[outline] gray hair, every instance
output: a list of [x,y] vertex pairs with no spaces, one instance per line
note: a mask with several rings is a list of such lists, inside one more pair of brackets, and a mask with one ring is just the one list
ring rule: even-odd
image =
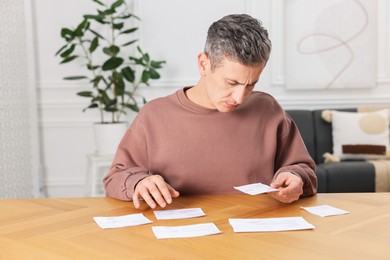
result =
[[232,14],[222,18],[211,25],[208,30],[204,51],[208,56],[211,62],[211,69],[215,68],[221,62],[224,57],[241,63],[245,65],[256,65],[267,62],[269,58],[271,50],[271,42],[268,37],[268,33],[260,21],[246,14]]

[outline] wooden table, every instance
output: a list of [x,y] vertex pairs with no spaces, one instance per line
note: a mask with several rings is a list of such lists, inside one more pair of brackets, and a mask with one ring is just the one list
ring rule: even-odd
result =
[[[390,259],[390,193],[351,193],[347,194],[321,194],[290,204],[281,204],[267,195],[198,196],[177,198],[167,209],[175,209],[199,207],[206,213],[205,217],[177,220],[156,220],[152,210],[143,205],[142,210],[135,210],[131,203],[108,198],[68,198],[0,200],[0,259],[290,259]],[[313,230],[256,233],[234,233],[227,218],[252,218],[291,217],[300,215],[317,228]],[[202,237],[158,240],[150,229],[154,225],[185,225],[212,222],[221,230],[222,234]],[[111,229],[100,229],[93,220],[93,216],[117,216],[141,212],[155,223],[140,226]],[[312,206],[326,204],[346,210],[351,214],[321,218],[299,208],[302,206]]]

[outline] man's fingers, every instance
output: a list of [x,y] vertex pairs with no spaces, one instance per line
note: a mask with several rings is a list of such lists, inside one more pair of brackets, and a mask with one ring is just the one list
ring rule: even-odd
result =
[[180,193],[176,190],[174,188],[173,189],[171,185],[167,184],[168,191],[171,197],[171,201],[170,204],[172,201],[172,197],[175,198],[179,197],[180,195]]
[[152,197],[153,197],[154,201],[158,203],[161,207],[165,207],[166,205],[166,200],[163,198],[161,188],[160,190],[159,184],[156,183],[156,184],[149,188],[149,192]]
[[150,206],[148,207],[155,208],[156,206],[156,204],[153,198],[151,197],[150,193],[149,189],[150,190],[152,186],[156,186],[149,180],[149,177],[147,177],[139,182],[137,185],[133,195],[133,203],[136,208],[139,208],[140,204],[139,201],[140,197]]
[[[162,183],[157,184],[157,186],[161,193],[165,203],[171,204],[172,202],[172,197],[177,197],[179,196],[179,192],[178,192],[174,189],[168,184],[164,182]],[[164,207],[166,206],[165,204]]]
[[[164,182],[160,183],[156,183],[157,188],[159,192],[159,199],[161,203],[159,203],[160,206],[165,207],[167,202],[169,205],[172,201],[172,198],[170,192],[168,188],[168,184]],[[156,198],[155,198],[156,200],[158,199]],[[162,202],[163,204],[163,205],[161,204]]]
[[139,206],[139,197],[141,196],[144,200],[151,208],[155,208],[157,204],[164,208],[168,204],[172,203],[172,197],[178,197],[179,193],[175,190],[168,184],[164,180],[161,176],[157,175],[153,175],[144,179],[137,184],[133,197],[133,203],[136,208],[140,207]]
[[289,172],[281,172],[276,178],[270,185],[271,187],[281,189],[277,192],[269,193],[271,196],[280,201],[284,203],[290,203],[299,199],[300,196],[303,192],[303,182],[301,178]]
[[277,192],[267,193],[276,199],[284,203],[290,203],[299,199],[299,198],[302,193],[302,189],[296,189],[288,187],[284,188],[280,189],[281,190]]
[[141,194],[144,200],[149,206],[150,208],[154,209],[156,206],[156,204],[154,200],[150,195],[149,193],[143,193]]
[[140,207],[139,197],[137,192],[134,192],[133,196],[132,198],[134,207],[137,209]]
[[180,193],[177,191],[172,187],[168,184],[167,184],[169,191],[172,197],[176,197],[175,198],[180,196]]

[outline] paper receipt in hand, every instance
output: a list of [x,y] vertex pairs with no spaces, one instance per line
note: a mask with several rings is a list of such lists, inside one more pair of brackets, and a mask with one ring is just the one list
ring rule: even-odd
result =
[[236,189],[244,193],[250,194],[251,195],[255,195],[265,193],[278,191],[278,189],[273,188],[265,184],[259,183],[252,183],[254,184],[250,184],[241,186],[233,187]]

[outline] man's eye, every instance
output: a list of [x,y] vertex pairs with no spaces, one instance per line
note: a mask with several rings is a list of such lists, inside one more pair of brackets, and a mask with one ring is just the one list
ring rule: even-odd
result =
[[253,90],[254,88],[254,87],[252,84],[251,86],[247,86],[246,89],[247,92],[249,92]]

